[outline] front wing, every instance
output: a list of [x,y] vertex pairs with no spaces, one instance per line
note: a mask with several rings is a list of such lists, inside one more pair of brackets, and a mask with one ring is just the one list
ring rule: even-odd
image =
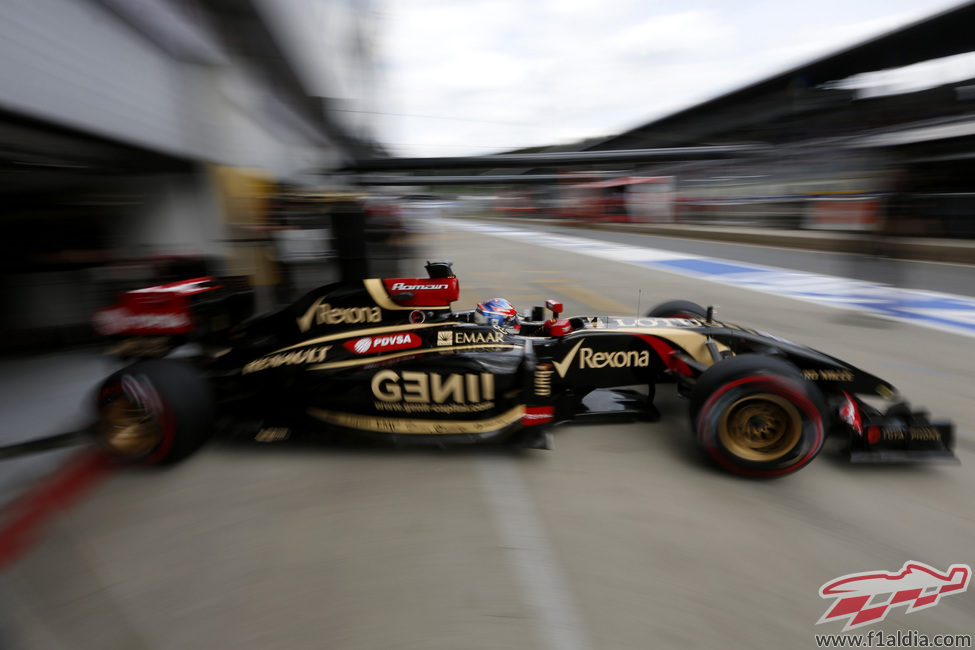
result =
[[904,405],[898,405],[884,414],[865,418],[858,430],[851,433],[850,461],[854,463],[893,463],[940,462],[955,463],[959,462],[953,451],[955,433],[953,424],[946,422],[930,422],[925,412],[912,412]]

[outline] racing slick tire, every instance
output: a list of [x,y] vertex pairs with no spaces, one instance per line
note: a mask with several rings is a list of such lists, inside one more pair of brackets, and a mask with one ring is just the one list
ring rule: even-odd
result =
[[822,449],[826,432],[825,402],[817,386],[805,379],[798,368],[784,360],[751,354],[743,354],[718,362],[702,374],[690,393],[690,416],[697,440],[703,450],[718,466],[737,474],[751,477],[768,478],[784,475],[798,470],[810,462]]
[[113,374],[101,384],[96,397],[98,421],[92,429],[98,444],[120,462],[147,465],[170,464],[185,458],[201,446],[212,431],[214,419],[213,397],[206,381],[192,365],[177,360],[160,359],[138,362]]
[[667,318],[695,318],[702,319],[706,318],[707,312],[705,308],[693,302],[685,300],[672,300],[657,305],[650,310],[646,315],[650,317]]

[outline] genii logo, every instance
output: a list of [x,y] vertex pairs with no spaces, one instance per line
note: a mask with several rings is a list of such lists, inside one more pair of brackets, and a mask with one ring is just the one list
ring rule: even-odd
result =
[[380,336],[364,337],[345,342],[342,346],[355,354],[361,355],[414,348],[421,346],[422,341],[418,335],[408,332]]
[[966,564],[953,564],[943,573],[924,563],[912,561],[905,563],[899,572],[872,571],[841,576],[822,585],[819,591],[820,598],[836,600],[816,624],[846,619],[844,631],[883,621],[892,607],[906,605],[908,614],[937,605],[942,596],[961,593],[967,590],[971,575],[971,567]]
[[429,403],[442,404],[446,402],[461,404],[466,404],[491,401],[495,398],[494,376],[490,373],[454,373],[445,376],[438,373],[428,373],[409,371],[382,370],[374,375],[371,384],[374,397],[383,402]]

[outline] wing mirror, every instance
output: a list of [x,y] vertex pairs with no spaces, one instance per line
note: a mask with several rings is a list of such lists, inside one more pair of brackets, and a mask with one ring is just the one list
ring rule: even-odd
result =
[[564,309],[563,307],[563,303],[550,299],[545,302],[545,307],[551,311],[552,311],[554,319],[557,319]]
[[425,266],[429,278],[434,279],[454,277],[454,274],[452,270],[452,262],[447,260],[437,261],[432,262],[428,261]]

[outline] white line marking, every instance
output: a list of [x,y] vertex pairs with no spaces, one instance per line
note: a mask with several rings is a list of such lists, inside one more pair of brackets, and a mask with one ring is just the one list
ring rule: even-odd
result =
[[530,496],[512,459],[500,457],[479,457],[477,461],[482,487],[494,516],[504,546],[527,607],[531,612],[537,631],[544,646],[553,650],[587,650],[591,648],[564,577],[543,527],[535,514]]

